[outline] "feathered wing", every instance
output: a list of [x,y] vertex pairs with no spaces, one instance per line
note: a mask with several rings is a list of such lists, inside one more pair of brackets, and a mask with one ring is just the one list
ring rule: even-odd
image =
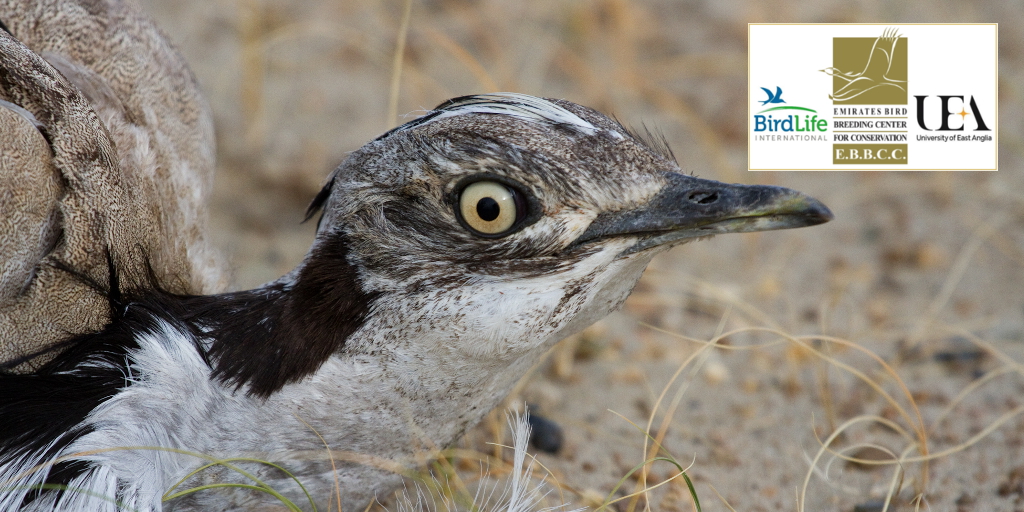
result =
[[99,330],[110,316],[106,300],[80,277],[106,284],[108,261],[113,261],[129,286],[154,277],[163,288],[180,293],[214,293],[225,285],[219,261],[205,239],[206,199],[212,185],[214,153],[211,115],[190,70],[160,32],[131,2],[72,0],[0,0],[3,46],[0,88],[0,202],[5,216],[0,225],[0,368],[28,372],[48,360],[47,350],[72,335]]

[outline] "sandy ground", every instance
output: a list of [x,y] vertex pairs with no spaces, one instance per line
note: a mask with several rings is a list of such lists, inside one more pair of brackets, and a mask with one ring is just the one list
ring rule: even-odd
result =
[[[895,475],[902,478],[894,509],[912,510],[911,498],[923,492],[925,510],[1024,511],[1024,148],[1024,29],[1019,2],[825,2],[801,4],[775,1],[672,2],[431,0],[414,2],[397,112],[411,113],[457,95],[503,89],[570,99],[664,131],[684,169],[718,180],[781,184],[809,193],[832,207],[837,219],[824,226],[793,231],[729,236],[679,247],[655,260],[623,310],[561,346],[527,379],[509,405],[529,403],[565,428],[566,443],[559,455],[539,454],[574,504],[598,505],[628,471],[645,459],[643,428],[653,414],[652,432],[688,471],[704,510],[799,510],[879,511]],[[401,1],[142,1],[192,64],[216,112],[220,152],[212,221],[216,241],[232,263],[236,288],[253,286],[281,275],[298,263],[312,239],[313,226],[299,224],[305,207],[322,180],[344,156],[395,123],[387,114],[393,50],[402,12]],[[746,22],[867,22],[1000,22],[1000,171],[993,173],[747,173],[745,166]],[[651,510],[691,510],[690,498],[680,479],[646,494]],[[461,444],[487,453],[503,420],[498,412]],[[810,468],[824,440],[837,433],[831,450],[888,464],[852,464],[827,453]],[[670,463],[655,462],[646,481],[651,486],[678,473]],[[638,482],[630,478],[616,496],[634,491]],[[628,499],[610,508],[628,510]]]

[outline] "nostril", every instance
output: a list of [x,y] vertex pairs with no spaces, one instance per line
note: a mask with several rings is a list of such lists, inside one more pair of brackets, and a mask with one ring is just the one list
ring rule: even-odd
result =
[[716,202],[719,198],[718,192],[714,191],[700,191],[696,192],[692,192],[688,197],[688,201],[704,205]]

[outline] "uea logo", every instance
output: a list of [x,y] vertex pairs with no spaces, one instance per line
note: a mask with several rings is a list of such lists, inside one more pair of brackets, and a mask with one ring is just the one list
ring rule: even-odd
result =
[[[915,95],[916,100],[917,118],[918,125],[924,130],[951,131],[963,131],[966,125],[966,116],[971,115],[976,127],[974,131],[991,131],[983,119],[982,114],[974,97],[970,96],[969,102],[965,102],[965,96],[942,95],[938,96],[940,102],[939,109],[941,124],[937,129],[929,128],[925,121],[926,103],[927,95]],[[949,108],[951,99],[958,99],[962,105],[960,112],[955,112]],[[950,128],[949,119],[955,115],[961,116],[961,122],[958,128]],[[968,113],[964,107],[968,104],[972,112]]]

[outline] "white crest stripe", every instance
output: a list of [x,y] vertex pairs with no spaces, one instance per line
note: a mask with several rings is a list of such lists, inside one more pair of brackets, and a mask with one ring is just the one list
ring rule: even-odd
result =
[[[506,115],[528,121],[564,126],[588,135],[593,135],[603,130],[568,110],[548,100],[520,93],[499,92],[494,93],[475,95],[452,99],[418,118],[391,130],[379,137],[378,140],[394,133],[405,131],[445,118],[469,114],[489,114]],[[617,132],[612,132],[618,139],[623,136]]]

